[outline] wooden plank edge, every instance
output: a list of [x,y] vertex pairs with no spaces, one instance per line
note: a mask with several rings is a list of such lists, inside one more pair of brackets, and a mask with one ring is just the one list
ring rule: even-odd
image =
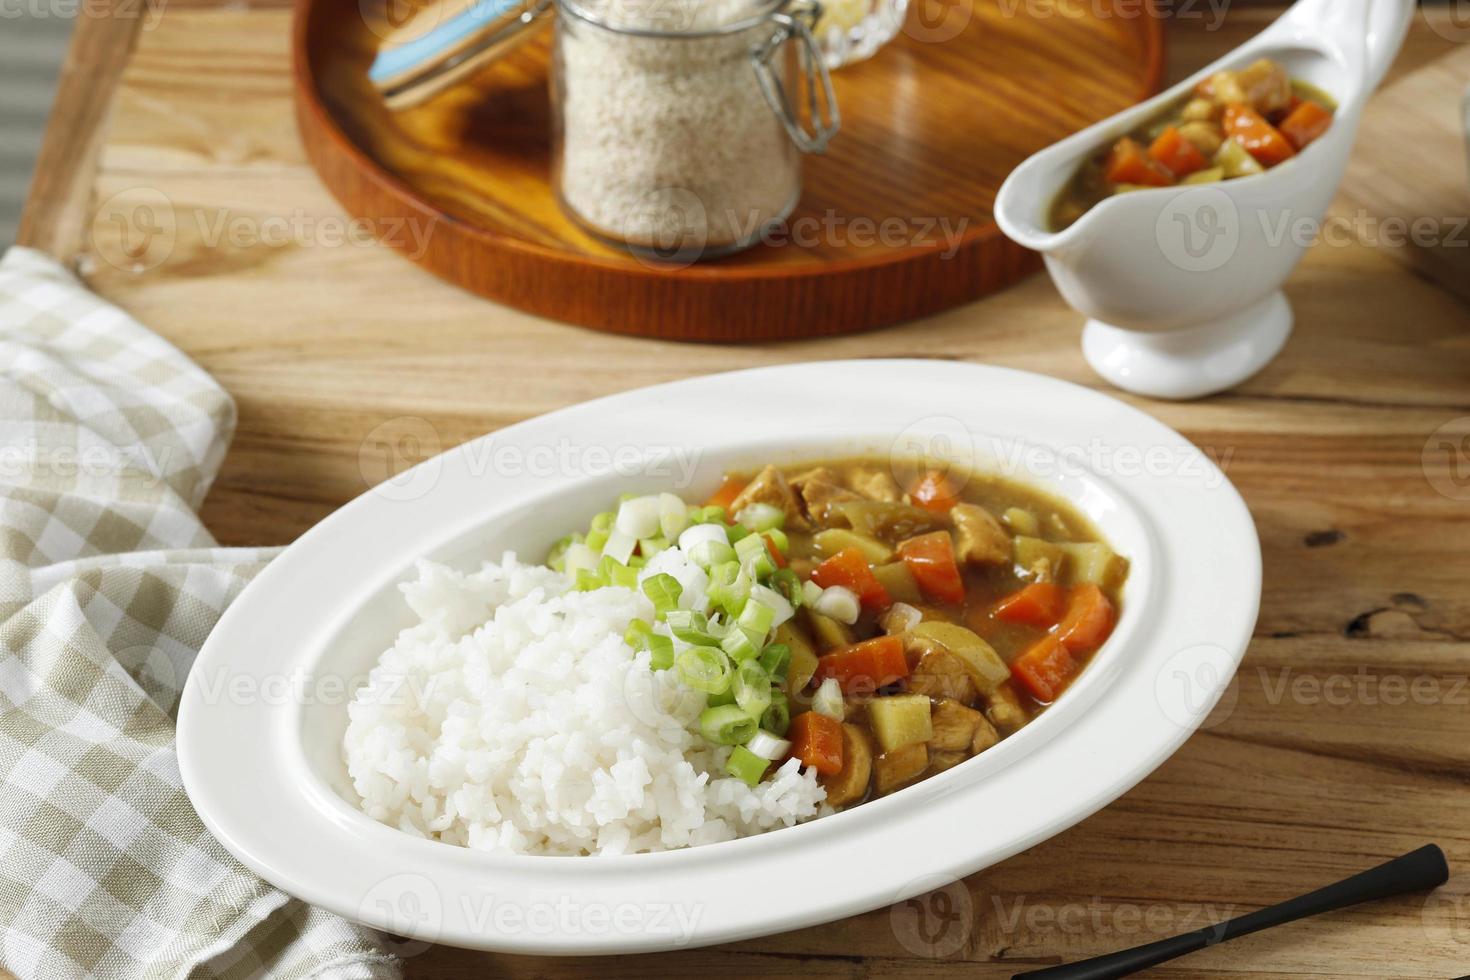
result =
[[95,9],[85,7],[76,22],[18,228],[16,243],[45,252],[65,263],[72,265],[83,247],[92,215],[94,180],[107,130],[107,123],[120,80],[146,19],[139,4],[118,3]]

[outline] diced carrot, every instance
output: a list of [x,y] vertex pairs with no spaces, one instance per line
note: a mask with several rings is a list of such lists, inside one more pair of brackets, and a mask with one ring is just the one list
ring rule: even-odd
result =
[[888,635],[861,642],[819,657],[814,677],[819,682],[829,677],[836,678],[846,694],[870,694],[875,691],[908,677],[909,668],[900,636]]
[[1141,144],[1126,136],[1114,146],[1105,165],[1105,178],[1109,184],[1130,184],[1152,186],[1168,186],[1176,183],[1173,175],[1147,155]]
[[1168,126],[1153,142],[1149,148],[1149,155],[1157,162],[1165,167],[1177,177],[1183,177],[1205,168],[1208,164],[1208,160],[1200,150],[1174,126]]
[[930,470],[915,483],[909,492],[914,503],[922,508],[939,513],[947,513],[959,500],[958,494],[952,483],[942,471]]
[[1066,648],[1054,634],[1048,634],[1037,641],[1019,655],[1010,665],[1013,678],[1039,701],[1049,703],[1056,700],[1076,673],[1077,665]]
[[1223,126],[1228,136],[1240,144],[1259,162],[1266,167],[1272,167],[1295,155],[1292,144],[1274,127],[1252,108],[1243,104],[1233,104],[1226,107],[1223,119]]
[[828,557],[812,571],[811,580],[823,588],[841,586],[852,590],[859,598],[864,608],[875,611],[881,611],[892,605],[892,600],[886,589],[873,573],[866,559],[861,551],[854,547],[843,549]]
[[1066,610],[1057,628],[1055,636],[1071,654],[1086,654],[1098,649],[1111,633],[1115,620],[1114,608],[1100,588],[1092,583],[1073,587],[1068,593]]
[[772,537],[768,534],[763,536],[767,549],[773,560],[777,568],[786,568],[788,563],[786,558],[782,553]]
[[1285,106],[1275,110],[1266,114],[1267,119],[1279,129],[1281,120],[1282,121],[1304,101],[1300,97],[1293,93],[1289,98]]
[[1319,137],[1329,128],[1334,115],[1316,102],[1303,101],[1289,113],[1279,126],[1280,133],[1299,151]]
[[804,765],[813,768],[823,775],[834,776],[842,771],[844,760],[842,726],[837,720],[814,711],[807,711],[792,719],[787,736],[792,741],[791,754]]
[[705,506],[719,506],[727,509],[745,488],[747,482],[741,478],[728,475],[723,478],[722,484],[706,502]]
[[1065,611],[1066,601],[1062,588],[1054,583],[1037,582],[1028,585],[1001,600],[994,608],[995,618],[1004,622],[1025,624],[1048,630],[1057,623]]
[[963,602],[965,595],[963,580],[957,565],[952,541],[948,532],[940,530],[910,538],[898,544],[898,553],[926,596],[935,601],[954,604]]

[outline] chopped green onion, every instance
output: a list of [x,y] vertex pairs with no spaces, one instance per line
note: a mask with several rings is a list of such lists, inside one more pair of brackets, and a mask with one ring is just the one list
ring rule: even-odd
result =
[[680,549],[690,555],[704,542],[717,542],[721,544],[728,544],[728,538],[726,530],[722,524],[694,524],[681,533],[678,540]]
[[609,511],[600,513],[594,516],[590,524],[590,530],[600,532],[609,533],[613,528],[616,518],[614,512]]
[[733,548],[723,541],[700,541],[688,554],[691,561],[703,568],[708,569],[717,565],[733,562],[736,554]]
[[654,495],[634,497],[624,501],[618,509],[615,524],[616,529],[626,535],[636,539],[652,537],[660,532],[661,503],[658,496]]
[[670,539],[663,537],[654,537],[639,539],[638,546],[639,554],[646,559],[651,557],[670,547]]
[[692,610],[675,609],[664,614],[664,620],[675,637],[688,643],[703,646],[718,646],[719,642],[713,633],[707,617],[702,613]]
[[737,620],[737,624],[743,628],[759,633],[763,638],[773,627],[775,613],[771,608],[757,601],[749,601],[745,606]]
[[756,580],[772,574],[776,570],[774,562],[767,548],[765,540],[761,535],[750,535],[739,540],[735,546],[736,551],[743,568]]
[[791,619],[794,615],[795,611],[791,603],[778,592],[768,587],[757,584],[751,588],[750,598],[771,610],[773,615],[772,628],[779,626]]
[[707,506],[694,509],[690,514],[690,523],[695,524],[708,524],[712,523],[724,525],[726,519],[726,513],[725,508],[718,506]]
[[600,554],[610,537],[610,531],[594,528],[589,531],[584,540],[586,545],[596,553]]
[[784,680],[792,651],[788,645],[781,643],[773,643],[768,645],[760,652],[759,659],[760,665],[770,677],[780,680]]
[[720,644],[722,650],[732,659],[736,661],[744,661],[753,659],[759,656],[761,645],[765,637],[763,633],[757,634],[752,631],[737,626],[728,631]]
[[759,783],[769,765],[769,761],[761,758],[752,753],[743,746],[737,746],[733,751],[726,765],[726,773],[741,780],[752,787]]
[[747,600],[750,589],[750,579],[743,574],[738,562],[730,561],[709,569],[709,584],[706,590],[707,597],[731,619],[739,616]]
[[673,643],[669,637],[653,632],[651,625],[640,619],[633,619],[624,635],[624,640],[636,650],[650,652],[650,666],[656,670],[665,670],[673,665]]
[[802,583],[802,604],[808,606],[814,606],[820,599],[824,590],[814,582],[808,580]]
[[720,705],[706,708],[699,717],[699,726],[701,734],[710,742],[723,745],[741,745],[750,740],[758,730],[757,721],[735,705]]
[[577,591],[593,591],[604,587],[607,583],[602,576],[592,570],[583,568],[575,572],[574,586]]
[[[628,567],[639,571],[647,565],[647,558],[640,555],[633,555],[628,562]],[[636,576],[635,583],[636,585]]]
[[648,647],[648,637],[652,635],[652,626],[644,620],[635,618],[631,621],[624,634],[624,641],[635,650],[642,650]]
[[836,678],[829,677],[823,680],[814,695],[811,708],[815,712],[840,721],[844,720],[845,714],[845,707],[840,684]]
[[784,736],[789,729],[790,719],[789,704],[785,693],[778,689],[773,689],[771,703],[762,714],[760,722],[761,728],[776,734]]
[[662,615],[677,608],[679,599],[682,593],[682,587],[676,578],[666,573],[661,573],[645,578],[641,586],[642,590],[654,605],[656,612]]
[[651,668],[655,670],[666,670],[672,668],[674,664],[674,646],[671,638],[657,633],[652,633],[647,637]]
[[791,748],[791,743],[780,736],[764,730],[757,730],[745,745],[748,751],[759,757],[770,761],[774,761],[785,757]]
[[679,677],[687,686],[707,694],[721,694],[729,688],[732,671],[729,659],[718,649],[705,646],[691,646],[676,655],[675,664]]
[[568,535],[555,542],[548,553],[546,564],[554,570],[561,572],[565,572],[565,557],[569,547],[581,541],[581,535]]
[[786,516],[785,511],[781,508],[768,503],[756,502],[748,505],[735,515],[736,521],[756,533],[783,527]]
[[658,498],[660,515],[659,520],[660,528],[663,537],[669,540],[676,540],[689,523],[689,515],[684,501],[672,493],[661,493]]
[[750,529],[740,524],[736,524],[727,527],[727,532],[728,538],[731,544],[735,544],[750,537],[752,533]]
[[781,568],[774,573],[771,579],[771,587],[787,599],[794,609],[799,608],[804,604],[804,598],[802,584],[798,575],[791,568]]
[[724,705],[735,705],[735,699],[733,691],[728,689],[718,694],[707,695],[706,702],[707,707],[714,707]]
[[790,552],[790,544],[788,536],[779,528],[773,528],[766,531],[765,534],[775,545],[780,552],[784,555]]
[[856,623],[860,610],[860,602],[855,592],[843,586],[830,586],[822,591],[821,595],[814,604],[816,611],[842,623],[849,625]]
[[611,557],[620,564],[626,563],[633,553],[637,545],[637,539],[615,528],[609,535],[602,549],[602,555]]
[[637,587],[637,573],[635,569],[620,563],[610,556],[604,555],[598,567],[598,573],[608,584],[631,589]]
[[598,553],[584,543],[574,543],[567,548],[564,556],[565,572],[575,581],[577,572],[584,569],[590,571],[595,569],[600,559]]
[[768,676],[757,659],[742,661],[737,667],[732,678],[731,689],[734,693],[736,702],[740,709],[753,718],[759,718],[771,702],[771,684]]

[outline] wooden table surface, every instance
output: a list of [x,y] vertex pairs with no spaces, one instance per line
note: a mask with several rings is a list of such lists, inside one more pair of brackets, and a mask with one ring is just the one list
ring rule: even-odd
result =
[[[1315,246],[1287,286],[1299,326],[1278,361],[1236,391],[1183,405],[1128,398],[1219,458],[1249,504],[1263,539],[1266,582],[1257,632],[1234,686],[1209,724],[1142,785],[1079,826],[932,898],[807,930],[710,949],[601,960],[546,960],[407,946],[410,977],[736,975],[992,977],[1141,942],[1282,899],[1433,840],[1444,846],[1459,874],[1435,896],[1386,901],[1247,938],[1150,974],[1157,977],[1453,977],[1470,973],[1470,411],[1470,323],[1465,306],[1371,247],[1343,241]],[[489,430],[584,399],[668,379],[753,365],[841,357],[922,356],[1005,364],[1096,386],[1078,351],[1079,322],[1043,275],[980,303],[920,322],[842,340],[746,348],[681,346],[601,335],[530,318],[443,285],[382,247],[344,239],[344,217],[305,164],[292,122],[284,5],[179,1],[81,21],[21,237],[76,264],[91,285],[191,354],[239,400],[240,431],[204,515],[222,543],[283,544],[395,468]],[[1245,7],[1219,26],[1197,15],[1169,26],[1174,77],[1257,31],[1271,12]],[[1448,53],[1461,37],[1447,14],[1417,19],[1396,75]]]

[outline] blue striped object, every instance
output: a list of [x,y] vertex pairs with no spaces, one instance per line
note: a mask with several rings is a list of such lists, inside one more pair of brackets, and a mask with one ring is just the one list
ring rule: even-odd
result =
[[468,9],[413,40],[380,51],[369,70],[369,79],[376,85],[419,71],[459,48],[475,35],[497,25],[510,14],[519,12],[523,6],[520,0],[476,0]]

